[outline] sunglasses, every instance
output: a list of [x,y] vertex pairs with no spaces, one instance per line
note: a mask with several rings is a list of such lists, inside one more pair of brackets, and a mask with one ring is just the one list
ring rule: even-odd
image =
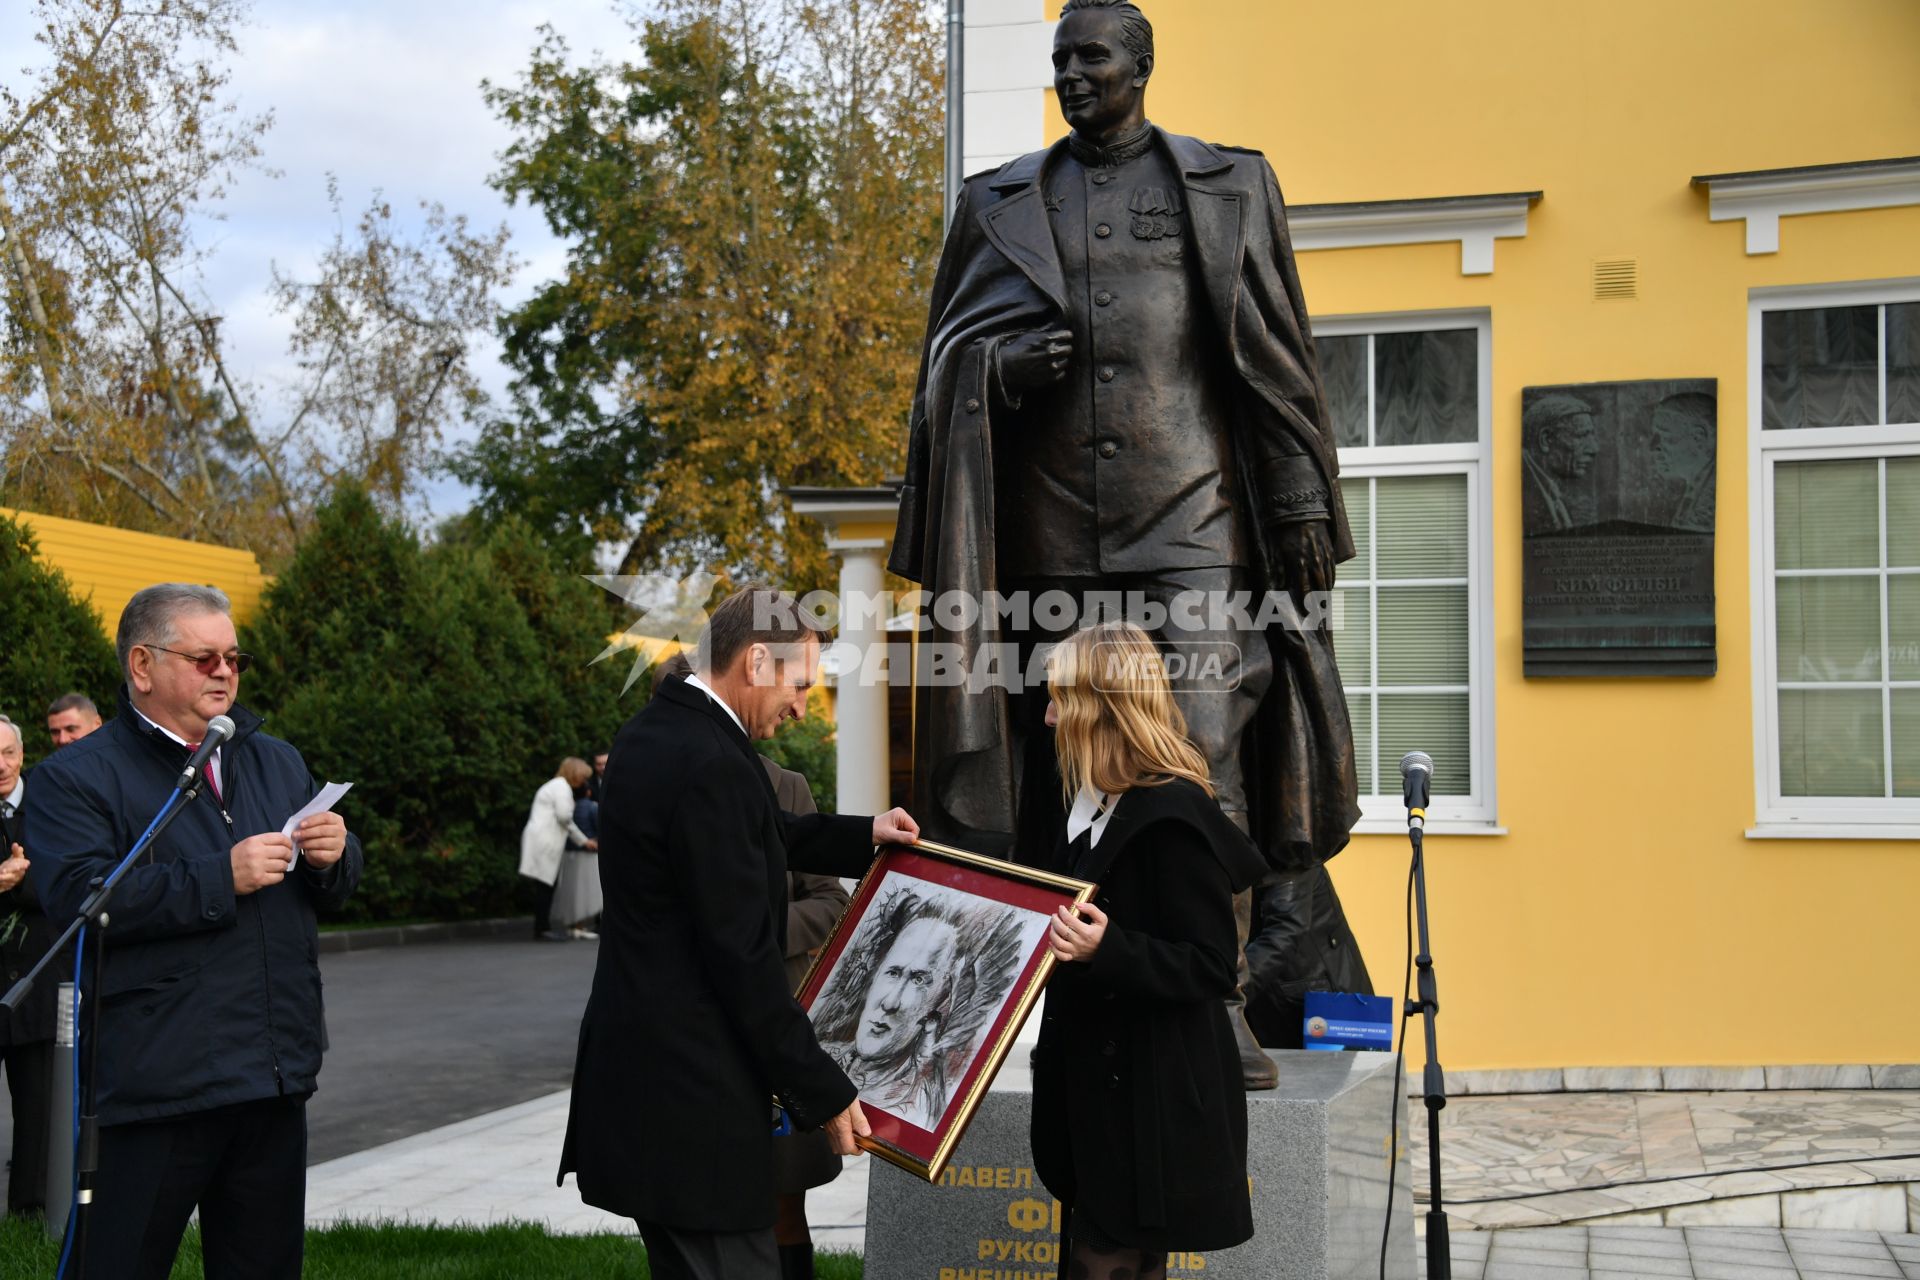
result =
[[244,653],[227,653],[211,652],[195,655],[151,644],[142,646],[156,651],[168,653],[185,658],[203,675],[213,675],[223,662],[231,666],[236,674],[245,672],[252,663],[252,655]]

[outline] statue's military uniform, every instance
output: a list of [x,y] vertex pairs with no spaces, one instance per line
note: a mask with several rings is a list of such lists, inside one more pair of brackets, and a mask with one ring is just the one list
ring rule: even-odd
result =
[[[1327,518],[1327,487],[1316,461],[1284,432],[1269,469],[1292,467],[1273,506],[1248,513],[1235,444],[1236,384],[1198,265],[1180,176],[1148,128],[1133,140],[1102,149],[1075,138],[1042,176],[1043,197],[1065,287],[1065,324],[1079,343],[1066,381],[1017,403],[1002,390],[1003,427],[995,433],[997,509],[1021,515],[997,524],[998,560],[1007,585],[1035,596],[1058,588],[1082,602],[1090,592],[1138,591],[1142,600],[1166,605],[1183,592],[1203,601],[1249,591],[1261,526],[1284,520]],[[1206,753],[1223,808],[1245,825],[1247,801],[1240,760],[1240,739],[1271,682],[1271,658],[1263,635],[1210,615],[1199,629],[1165,625],[1162,637],[1187,657],[1173,684],[1191,735]],[[1033,706],[1016,693],[1013,723],[1017,754],[1041,731],[1044,691]],[[1052,758],[1042,752],[1028,766],[1040,785]],[[1046,814],[1022,827],[1037,830],[1054,819],[1049,795]],[[1018,637],[1030,644],[1045,636],[1033,630]]]
[[[1247,630],[1241,618],[1200,609],[1197,632],[1171,615],[1160,634],[1206,668],[1175,683],[1192,736],[1208,757],[1222,806],[1244,822],[1276,871],[1308,871],[1342,848],[1358,812],[1350,725],[1328,634],[1305,625],[1268,553],[1275,524],[1323,520],[1335,560],[1355,553],[1336,481],[1337,466],[1278,184],[1261,156],[1148,127],[1104,148],[1076,135],[966,181],[936,277],[890,568],[942,600],[1065,590],[1082,606],[1090,592],[1162,605],[1193,593],[1279,607],[1283,623]],[[922,679],[917,693],[914,812],[931,839],[1016,855],[1044,830],[1051,839],[1059,797],[1050,739],[1042,729],[1045,687],[1010,689],[995,681]],[[1035,608],[1027,622],[930,608],[918,651],[978,677],[1009,640],[1021,648],[1015,671],[1025,674],[1047,612]],[[1066,328],[1076,340],[1063,381],[1020,394],[1001,377],[1001,349],[1025,335]]]

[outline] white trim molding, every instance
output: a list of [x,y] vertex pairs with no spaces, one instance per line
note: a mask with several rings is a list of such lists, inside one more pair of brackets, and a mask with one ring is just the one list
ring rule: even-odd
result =
[[[1764,428],[1764,323],[1767,313],[1822,308],[1899,305],[1920,302],[1920,277],[1830,284],[1751,288],[1748,293],[1747,406],[1748,540],[1755,817],[1743,833],[1748,840],[1912,840],[1920,835],[1920,799],[1889,794],[1879,797],[1790,796],[1783,794],[1779,767],[1780,733],[1776,698],[1780,684],[1774,524],[1775,480],[1777,464],[1854,458],[1883,460],[1920,454],[1920,425],[1884,423],[1854,427]],[[1883,556],[1877,574],[1889,573],[1884,553],[1886,518],[1882,494]],[[1875,356],[1883,381],[1886,368],[1882,317],[1882,350]],[[1890,680],[1863,684],[1863,688],[1892,688]],[[1881,613],[1884,644],[1888,614],[1883,598]],[[1883,734],[1891,727],[1891,713],[1883,716]],[[1883,389],[1879,413],[1886,413]]]
[[1692,185],[1708,194],[1710,222],[1745,220],[1747,255],[1778,253],[1780,242],[1779,220],[1786,216],[1920,205],[1920,156],[1697,176],[1691,179]]
[[1494,240],[1527,235],[1529,209],[1543,197],[1541,191],[1525,192],[1414,199],[1295,205],[1288,209],[1289,228],[1295,252],[1422,243],[1459,242],[1462,251],[1462,275],[1486,275],[1494,272]]

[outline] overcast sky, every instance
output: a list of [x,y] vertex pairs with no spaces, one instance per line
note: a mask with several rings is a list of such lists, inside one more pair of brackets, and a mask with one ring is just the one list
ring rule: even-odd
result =
[[[483,228],[505,222],[512,228],[514,253],[524,262],[507,301],[523,298],[537,282],[557,274],[564,253],[533,210],[511,207],[486,184],[509,137],[481,100],[480,81],[511,82],[525,65],[540,23],[550,23],[566,36],[578,57],[596,49],[624,57],[632,38],[621,9],[605,0],[255,0],[232,83],[243,113],[275,112],[263,159],[279,176],[250,172],[237,183],[225,203],[226,222],[205,228],[206,243],[215,249],[203,284],[235,345],[237,362],[258,383],[271,386],[284,367],[285,319],[272,313],[267,296],[271,265],[306,275],[335,228],[326,200],[327,174],[337,175],[346,216],[352,219],[376,190],[383,190],[398,211],[434,199]],[[0,74],[15,83],[20,67],[38,62],[25,0],[0,0]],[[433,515],[462,510],[469,496],[448,480],[434,480],[425,496]],[[479,368],[489,391],[499,396],[507,379],[490,338]]]

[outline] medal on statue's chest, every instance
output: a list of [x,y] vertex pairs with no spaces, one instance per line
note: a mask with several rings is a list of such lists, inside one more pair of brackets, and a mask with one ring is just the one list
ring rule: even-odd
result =
[[1135,190],[1129,205],[1131,232],[1136,239],[1149,242],[1182,236],[1184,229],[1183,216],[1184,210],[1178,189],[1172,187],[1144,186]]

